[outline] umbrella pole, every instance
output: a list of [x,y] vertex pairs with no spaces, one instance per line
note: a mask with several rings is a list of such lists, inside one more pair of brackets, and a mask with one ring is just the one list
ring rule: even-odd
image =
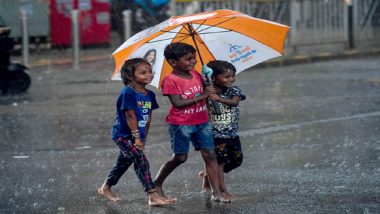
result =
[[[203,67],[204,63],[199,50],[195,37],[195,31],[194,31],[192,26],[188,22],[189,32],[191,37],[193,41],[197,52],[201,62],[201,63]],[[217,115],[220,115],[221,113],[220,107],[218,103],[215,101],[211,100],[214,109],[214,113]],[[207,85],[211,85],[212,84],[210,79],[209,79],[207,75],[206,76],[206,83]]]
[[191,27],[190,23],[186,24],[188,25],[190,33],[190,35],[193,41],[199,57],[202,65],[203,67],[204,63],[199,50],[195,37],[195,30],[194,32],[192,25]]

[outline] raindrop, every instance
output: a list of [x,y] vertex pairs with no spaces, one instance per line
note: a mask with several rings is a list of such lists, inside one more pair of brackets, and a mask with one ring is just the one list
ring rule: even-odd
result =
[[370,214],[369,209],[367,208],[364,209],[364,214]]
[[346,163],[346,161],[343,161],[340,165],[339,163],[339,167],[341,167],[345,165]]
[[88,149],[92,147],[90,146],[83,146],[82,147],[78,147],[74,148],[79,150],[82,149]]
[[19,155],[21,156],[13,156],[13,158],[18,159],[24,159],[29,158],[29,156],[25,156]]
[[36,202],[37,203],[33,203],[33,207],[36,208],[40,207],[38,206],[40,205]]

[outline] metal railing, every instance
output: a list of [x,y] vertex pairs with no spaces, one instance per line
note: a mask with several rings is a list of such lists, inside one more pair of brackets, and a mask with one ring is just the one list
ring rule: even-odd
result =
[[376,41],[380,40],[380,0],[353,0],[354,8],[354,17],[356,17],[354,25],[355,31],[356,32],[355,37],[358,40],[362,42],[370,40],[372,41]]
[[[220,9],[228,9],[237,10],[252,16],[269,20],[288,25],[292,27],[287,43],[287,48],[296,52],[298,47],[324,45],[329,46],[334,45],[339,49],[343,49],[351,47],[348,43],[351,42],[356,44],[352,47],[360,47],[365,44],[373,44],[377,47],[380,47],[380,0],[177,0],[175,6],[175,11],[176,15],[181,15]],[[353,18],[352,27],[349,22],[350,14],[348,9],[351,5],[353,9],[352,20]],[[353,39],[353,41],[348,40]]]

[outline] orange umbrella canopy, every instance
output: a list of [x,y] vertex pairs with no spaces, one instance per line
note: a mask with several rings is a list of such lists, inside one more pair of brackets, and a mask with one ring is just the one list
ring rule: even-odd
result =
[[269,21],[252,17],[237,11],[227,10],[218,10],[214,11],[182,16],[175,16],[157,25],[140,32],[131,37],[114,52],[115,69],[111,79],[120,79],[120,69],[126,59],[146,56],[148,52],[154,50],[155,58],[152,68],[155,76],[151,84],[158,87],[161,81],[166,75],[172,71],[170,66],[164,58],[163,51],[168,44],[175,42],[183,42],[194,46],[198,52],[197,59],[199,63],[196,67],[197,71],[201,71],[202,63],[206,64],[210,61],[216,59],[230,61],[236,68],[238,73],[263,61],[283,55],[284,51],[284,44],[289,27],[284,25]]

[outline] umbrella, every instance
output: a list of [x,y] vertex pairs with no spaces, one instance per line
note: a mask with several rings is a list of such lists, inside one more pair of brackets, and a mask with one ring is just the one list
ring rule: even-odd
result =
[[228,61],[236,67],[238,73],[263,61],[283,55],[284,51],[283,49],[284,43],[289,27],[284,25],[269,21],[252,17],[237,11],[227,10],[216,10],[214,11],[182,16],[174,16],[159,24],[135,34],[120,46],[113,54],[115,62],[115,69],[111,79],[116,80],[120,79],[120,69],[126,59],[145,56],[150,51],[155,50],[154,63],[152,69],[155,75],[151,85],[158,88],[162,79],[173,70],[164,58],[163,52],[166,46],[173,42],[181,42],[193,45],[197,50],[198,55],[197,60],[202,63],[197,63],[196,70],[200,72],[202,65],[206,64],[210,61],[215,59]]

